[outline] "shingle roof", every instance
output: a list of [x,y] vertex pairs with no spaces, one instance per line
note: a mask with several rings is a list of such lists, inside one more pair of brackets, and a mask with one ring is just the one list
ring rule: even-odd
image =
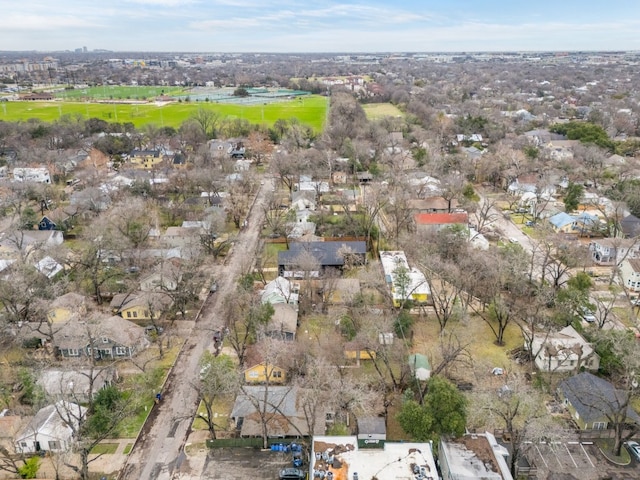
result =
[[[621,408],[625,400],[625,393],[615,388],[611,383],[588,372],[584,372],[562,381],[559,385],[558,388],[569,401],[579,415],[581,419],[588,423],[592,421],[601,419],[605,415],[614,413]],[[640,417],[631,407],[627,407],[627,419],[640,424]]]
[[557,228],[561,228],[574,222],[574,218],[565,212],[561,212],[555,215],[554,215],[548,219],[553,226]]
[[298,256],[303,253],[308,252],[319,262],[321,266],[344,266],[344,258],[337,253],[343,246],[351,249],[353,253],[362,255],[366,254],[366,242],[362,241],[330,241],[328,242],[298,242],[290,244],[289,250],[278,253],[278,264],[281,266],[295,264]]

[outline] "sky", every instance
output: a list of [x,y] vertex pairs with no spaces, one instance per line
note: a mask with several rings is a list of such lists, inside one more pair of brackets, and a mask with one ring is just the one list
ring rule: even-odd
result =
[[420,52],[511,51],[640,50],[640,0],[348,0],[337,2],[329,0],[0,0],[0,50],[32,50],[45,51],[68,50],[86,46],[87,50],[197,52]]

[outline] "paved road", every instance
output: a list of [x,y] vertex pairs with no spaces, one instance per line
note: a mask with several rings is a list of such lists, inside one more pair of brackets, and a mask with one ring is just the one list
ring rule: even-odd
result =
[[129,455],[128,460],[119,478],[129,480],[169,480],[185,460],[183,449],[192,419],[198,404],[197,394],[191,385],[197,381],[199,372],[198,363],[203,353],[211,345],[213,332],[222,326],[220,311],[221,305],[218,300],[234,290],[237,277],[251,265],[258,244],[260,229],[263,219],[263,210],[266,194],[272,187],[272,180],[267,180],[260,188],[248,217],[248,225],[239,235],[225,265],[219,267],[216,273],[218,292],[208,297],[195,323],[194,329],[185,344],[167,381],[162,402],[152,412],[138,443]]

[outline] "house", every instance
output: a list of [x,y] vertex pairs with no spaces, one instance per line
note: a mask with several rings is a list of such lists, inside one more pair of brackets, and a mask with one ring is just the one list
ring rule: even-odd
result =
[[[582,369],[598,371],[600,363],[600,358],[593,346],[582,337],[571,325],[557,332],[551,333],[543,333],[534,335],[530,342],[535,364],[540,371],[553,372],[570,372]],[[525,349],[529,348],[529,344],[525,341]]]
[[298,311],[294,306],[284,303],[278,303],[273,305],[274,313],[266,326],[265,326],[263,334],[267,337],[287,341],[295,341],[298,321]]
[[70,292],[55,298],[49,305],[47,312],[47,318],[50,323],[64,323],[70,320],[72,317],[85,315],[87,311],[87,304],[86,297],[80,294],[74,292]]
[[59,452],[69,450],[73,443],[74,431],[78,429],[79,420],[86,414],[87,409],[75,403],[60,401],[55,404],[47,406],[39,410],[33,418],[15,437],[15,446],[18,453],[28,454],[43,451]]
[[603,225],[598,217],[590,214],[586,212],[580,212],[579,214],[573,217],[574,221],[574,228],[580,236],[584,236],[601,235],[602,231]]
[[155,167],[160,165],[165,159],[160,150],[133,150],[129,156],[130,161],[134,166],[138,168],[151,169]]
[[449,213],[451,209],[456,209],[459,205],[456,199],[451,199],[451,204],[441,196],[432,196],[425,198],[418,198],[409,200],[408,205],[412,212],[417,213]]
[[293,305],[298,305],[299,287],[287,279],[279,276],[267,283],[261,293],[261,301],[263,304],[268,303],[274,305],[282,303]]
[[356,366],[360,366],[360,361],[365,360],[372,360],[376,358],[376,352],[371,349],[366,347],[357,341],[352,341],[344,344],[344,355],[346,360],[351,362],[355,362]]
[[469,480],[473,479],[494,480],[513,480],[506,458],[509,454],[506,448],[500,445],[492,433],[467,434],[454,440],[441,437],[439,447],[439,462],[443,480]]
[[555,233],[575,233],[574,229],[575,225],[574,222],[574,218],[565,212],[561,212],[547,219],[550,224]]
[[411,354],[408,359],[408,363],[412,376],[416,379],[420,381],[425,381],[430,378],[431,370],[430,364],[427,357],[421,354]]
[[306,392],[297,387],[265,385],[261,386],[244,386],[241,393],[236,397],[230,417],[234,421],[240,437],[258,437],[262,435],[262,424],[260,418],[260,412],[266,412],[266,429],[268,437],[297,437],[323,434],[325,430],[326,411],[320,408],[316,415],[313,431],[309,432],[309,425],[303,409],[302,397]]
[[263,362],[249,368],[244,371],[244,379],[245,383],[250,384],[268,383],[271,384],[285,384],[287,380],[287,377],[285,369],[269,363]]
[[[310,242],[298,242],[290,244],[289,250],[278,252],[278,260],[279,274],[283,276],[292,277],[299,275],[299,270],[302,270],[300,263],[302,261],[306,262],[303,257],[310,256],[316,262],[319,269],[323,270],[327,268],[336,268],[341,269],[347,263],[351,262],[354,264],[364,264],[366,259],[366,242],[362,241],[314,241]],[[320,272],[312,272],[312,276],[318,276]]]
[[621,413],[625,413],[627,423],[640,424],[640,417],[630,406],[624,407],[628,402],[627,393],[616,389],[611,383],[588,372],[583,372],[561,381],[557,390],[559,398],[571,414],[574,421],[581,430],[602,430],[611,428],[611,418]]
[[50,279],[54,277],[65,268],[60,264],[53,258],[50,256],[46,256],[35,263],[34,267],[43,275]]
[[91,356],[101,359],[131,358],[148,346],[149,342],[145,334],[144,328],[117,316],[105,317],[97,314],[84,321],[72,319],[63,325],[55,334],[53,340],[53,346],[62,358],[79,358]]
[[414,221],[418,232],[436,232],[445,227],[458,226],[467,228],[469,220],[468,212],[455,212],[453,213],[419,213],[414,215]]
[[[367,480],[371,479],[386,480],[406,479],[439,480],[432,447],[430,443],[405,442],[391,442],[386,440],[386,435],[379,433],[384,425],[384,419],[374,421],[370,434],[359,434],[355,436],[314,436],[310,457],[310,472],[319,472],[318,478],[330,478],[342,480],[362,479]],[[359,419],[358,426],[360,431],[362,421],[365,420],[364,428],[368,430],[365,419]]]
[[633,215],[629,214],[622,219],[620,224],[621,229],[626,237],[632,238],[640,235],[640,219]]
[[93,369],[86,369],[72,370],[46,369],[41,371],[36,382],[39,387],[41,387],[47,397],[59,400],[74,401],[78,403],[86,403],[102,389],[112,385],[117,379],[117,370],[108,368]]
[[430,302],[431,290],[428,282],[424,274],[415,268],[410,268],[404,251],[381,251],[380,255],[385,281],[391,292],[394,306],[399,307],[408,300],[420,304],[425,304]]
[[171,262],[164,262],[156,271],[144,277],[140,282],[140,290],[144,292],[160,292],[175,291],[178,287],[180,280],[181,282],[182,274],[179,267],[175,264]]
[[127,293],[118,294],[114,296],[110,304],[113,312],[129,320],[138,321],[142,320],[147,321],[156,320],[171,306],[172,302],[171,298],[164,293],[148,291],[147,292]]
[[640,259],[629,258],[622,261],[620,265],[620,272],[624,287],[631,292],[640,292]]
[[607,266],[618,265],[624,258],[636,258],[640,257],[640,245],[633,240],[617,238],[602,238],[592,240],[589,244],[589,249],[592,261],[598,265]]
[[57,226],[56,222],[52,220],[47,216],[46,215],[42,217],[42,218],[38,224],[38,230],[56,230]]
[[228,139],[230,140],[211,140],[209,143],[209,149],[213,155],[224,155],[233,158],[244,158],[246,150],[242,141],[238,140]]
[[36,92],[20,95],[19,99],[25,101],[51,101],[55,98],[53,94],[46,92]]
[[42,167],[34,168],[21,167],[17,167],[13,169],[13,180],[17,182],[33,182],[38,183],[51,184],[51,178],[48,169]]

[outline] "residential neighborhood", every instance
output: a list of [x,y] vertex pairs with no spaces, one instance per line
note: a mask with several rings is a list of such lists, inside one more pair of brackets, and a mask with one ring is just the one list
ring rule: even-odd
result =
[[[500,55],[352,55],[311,54],[302,61],[285,54],[222,56],[145,54],[144,60],[110,52],[81,58],[68,53],[47,60],[48,74],[14,75],[9,59],[0,55],[1,105],[83,105],[88,115],[9,121],[0,116],[0,478],[121,479],[261,478],[346,480],[391,479],[625,479],[639,476],[632,442],[640,440],[640,125],[635,54]],[[144,121],[146,106],[162,109],[171,104],[185,110],[177,124],[165,108],[161,122]],[[274,106],[291,108],[297,116],[270,116]],[[105,105],[115,113],[89,115],[89,108]],[[243,115],[223,113],[230,104]],[[144,87],[145,98],[131,98]]]

